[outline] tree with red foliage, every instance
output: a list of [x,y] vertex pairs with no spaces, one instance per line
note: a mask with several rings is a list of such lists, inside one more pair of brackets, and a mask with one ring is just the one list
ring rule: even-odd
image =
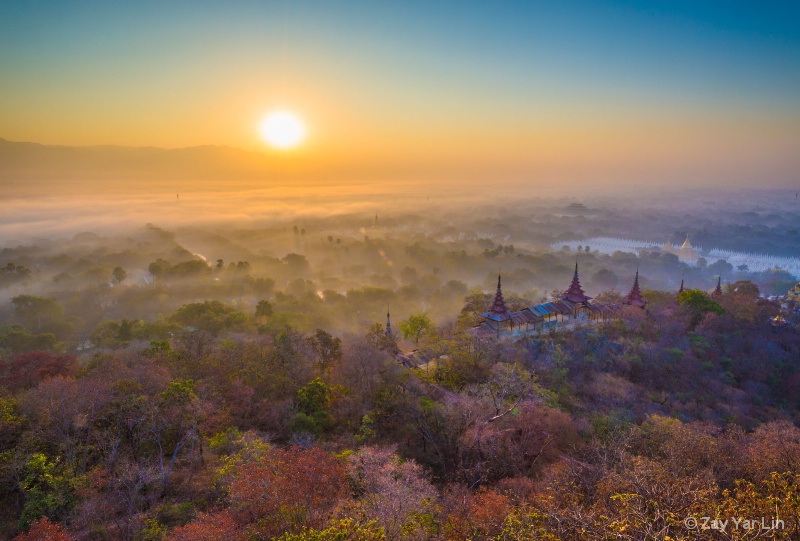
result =
[[60,524],[52,523],[46,516],[41,519],[33,523],[27,532],[18,534],[13,541],[74,541],[73,539]]
[[243,533],[239,528],[231,515],[226,509],[222,511],[214,513],[201,513],[193,522],[176,528],[171,531],[168,537],[169,541],[236,541],[244,538]]
[[497,539],[501,534],[505,520],[513,508],[512,503],[509,497],[492,488],[483,487],[477,492],[471,492],[466,486],[454,484],[449,486],[444,495],[442,506],[442,529],[447,539],[470,539],[475,541],[483,539]]
[[65,377],[74,375],[77,370],[77,357],[65,354],[60,355],[45,351],[31,351],[27,352],[12,354],[9,358],[7,363],[0,363],[0,385],[12,391],[16,391],[33,387],[45,379],[61,376]]
[[287,449],[275,449],[262,458],[259,463],[242,465],[238,468],[237,477],[230,486],[230,512],[236,522],[242,525],[250,525],[251,533],[268,538],[286,532],[300,532],[303,527],[320,528],[328,522],[337,508],[348,497],[348,484],[343,466],[336,457],[318,448],[305,449],[294,447]]

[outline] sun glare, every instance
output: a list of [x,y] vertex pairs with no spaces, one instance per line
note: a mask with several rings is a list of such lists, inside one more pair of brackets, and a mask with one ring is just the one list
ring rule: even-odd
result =
[[266,143],[275,148],[285,150],[294,148],[301,144],[305,137],[306,133],[305,127],[301,119],[293,113],[285,110],[280,110],[268,114],[262,121],[259,128],[262,137]]

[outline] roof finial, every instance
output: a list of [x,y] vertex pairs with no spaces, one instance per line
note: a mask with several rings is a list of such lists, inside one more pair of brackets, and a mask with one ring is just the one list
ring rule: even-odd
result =
[[387,303],[387,319],[385,332],[385,336],[390,337],[392,334],[390,318],[390,306],[388,302]]

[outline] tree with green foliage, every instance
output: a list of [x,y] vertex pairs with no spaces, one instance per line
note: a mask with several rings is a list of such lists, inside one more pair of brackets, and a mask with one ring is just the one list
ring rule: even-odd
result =
[[169,269],[168,275],[183,278],[205,274],[211,272],[211,267],[204,261],[195,259],[178,263]]
[[341,339],[330,334],[318,328],[316,333],[308,339],[309,343],[319,358],[319,367],[321,371],[327,370],[335,363],[341,361],[342,357],[342,344]]
[[[23,431],[27,419],[21,414],[17,400],[11,396],[6,396],[0,395],[0,452],[12,448]],[[2,459],[0,459],[0,469],[2,469]]]
[[112,277],[114,281],[118,284],[124,281],[127,277],[127,272],[121,267],[118,266],[113,269],[112,273]]
[[414,339],[417,346],[419,345],[419,340],[424,334],[432,332],[435,329],[433,323],[425,313],[413,314],[409,316],[407,320],[401,321],[399,325],[401,331],[404,338],[410,339]]
[[170,262],[160,258],[150,263],[148,267],[148,271],[152,274],[154,278],[160,278],[166,275],[168,271],[172,266]]
[[370,328],[365,338],[371,346],[379,350],[388,352],[393,355],[399,352],[394,332],[388,336],[386,335],[385,328],[381,323],[374,323]]
[[724,313],[722,306],[712,299],[702,290],[694,289],[689,289],[682,292],[678,295],[678,302],[689,310],[690,316],[690,328],[694,329],[700,322],[706,313],[714,313],[720,315]]
[[62,335],[71,330],[71,326],[65,317],[63,306],[56,300],[51,298],[31,295],[20,295],[12,298],[15,316],[21,324],[34,333],[51,332],[57,335]]
[[213,300],[200,303],[186,304],[177,310],[170,319],[183,325],[216,334],[224,330],[242,326],[247,322],[247,315],[232,308],[218,301]]
[[305,256],[294,253],[289,253],[280,260],[285,263],[288,268],[291,275],[302,278],[306,276],[310,270],[310,266]]
[[15,353],[33,350],[48,350],[53,351],[57,349],[57,341],[56,336],[52,333],[42,333],[34,334],[19,324],[0,326],[0,354],[6,352]]
[[262,319],[265,320],[273,314],[273,307],[271,303],[267,300],[262,299],[257,303],[255,313],[255,317],[261,322]]
[[[200,400],[195,393],[195,382],[190,379],[177,379],[170,382],[166,390],[161,393],[158,400],[156,409],[151,410],[150,421],[150,431],[158,452],[158,462],[164,490],[168,488],[170,478],[179,454],[184,448],[191,448],[197,445],[202,446],[202,435],[200,431],[200,425],[203,420],[205,413]],[[170,459],[165,463],[164,459],[167,455]]]
[[331,426],[331,417],[327,410],[332,398],[332,389],[318,377],[296,391],[295,405],[299,412],[292,418],[291,427],[294,432],[307,432],[317,436]]
[[57,459],[51,461],[44,453],[34,453],[25,465],[20,486],[25,495],[25,503],[19,521],[20,527],[26,528],[35,521],[44,517],[61,520],[67,517],[76,504],[78,500],[75,490],[80,482],[72,472]]
[[113,348],[122,346],[127,344],[134,338],[140,335],[145,325],[142,320],[133,320],[123,319],[122,321],[108,320],[101,322],[92,332],[90,336],[91,342],[96,346]]

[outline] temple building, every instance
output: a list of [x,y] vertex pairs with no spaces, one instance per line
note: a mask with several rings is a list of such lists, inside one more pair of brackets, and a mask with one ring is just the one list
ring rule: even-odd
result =
[[[639,285],[639,274],[637,269],[633,286],[628,294],[622,302],[627,305],[633,306],[644,309],[647,303],[642,297]],[[683,281],[681,287],[683,289]]]
[[685,240],[680,249],[677,250],[676,254],[681,261],[696,263],[701,256],[692,246],[687,235]]
[[[610,314],[618,309],[617,305],[609,306],[596,302],[586,295],[581,286],[576,262],[574,275],[568,289],[555,301],[528,307],[516,312],[509,311],[504,301],[500,276],[498,276],[498,284],[493,302],[487,311],[481,314],[484,321],[467,332],[477,337],[504,336],[512,336],[545,331],[563,324],[567,324],[582,320],[586,321],[606,319]],[[638,292],[638,276],[634,286]]]
[[694,264],[701,256],[699,252],[691,245],[688,235],[687,236],[681,247],[677,249],[668,241],[661,247],[661,251],[674,254],[683,262]]
[[[623,308],[630,306],[644,310],[647,302],[642,298],[638,280],[638,269],[631,290],[621,303],[608,305],[597,302],[585,294],[580,283],[577,262],[572,280],[567,290],[559,296],[559,300],[528,307],[512,313],[506,306],[502,291],[502,280],[499,274],[495,295],[491,305],[486,312],[480,314],[484,321],[465,332],[476,338],[513,338],[536,334],[563,326],[570,326],[580,322],[596,321],[619,317]],[[407,367],[416,368],[442,355],[439,350],[422,348],[406,354],[396,352],[396,359]],[[387,311],[387,335],[390,327],[389,316]]]

